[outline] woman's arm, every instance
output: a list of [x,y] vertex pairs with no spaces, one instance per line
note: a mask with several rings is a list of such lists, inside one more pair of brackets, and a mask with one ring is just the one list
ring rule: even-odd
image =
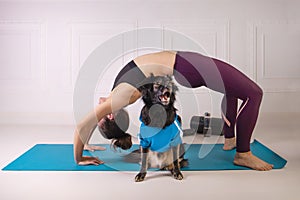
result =
[[[98,125],[96,125],[92,132],[87,139],[87,141],[84,145],[84,148],[82,149],[94,152],[95,151],[102,151],[106,150],[106,148],[101,146],[89,145],[89,142],[91,138],[92,134]],[[99,104],[103,103],[105,102],[107,98],[105,97],[100,97],[99,100]]]
[[97,125],[98,120],[97,117],[97,112],[94,112],[100,109],[97,107],[101,106],[99,104],[94,111],[90,112],[77,126],[75,130],[74,137],[74,150],[73,148],[75,162],[80,165],[86,165],[91,164],[98,165],[96,164],[101,164],[104,163],[97,158],[83,156],[83,152],[84,146],[88,141],[90,137]]
[[79,165],[91,165],[89,164],[96,165],[103,164],[104,162],[97,158],[96,157],[82,156],[82,154],[84,146],[78,133],[76,129],[75,133],[74,144],[74,154],[75,162]]
[[96,165],[104,163],[97,158],[93,157],[89,157],[83,156],[83,152],[84,146],[88,140],[93,131],[97,125],[98,121],[100,121],[104,116],[122,108],[134,102],[141,97],[141,93],[137,89],[130,85],[126,83],[121,83],[115,88],[106,100],[102,103],[96,106],[94,110],[86,116],[84,120],[78,124],[74,134],[74,158],[76,163],[80,165],[85,165],[92,164]]

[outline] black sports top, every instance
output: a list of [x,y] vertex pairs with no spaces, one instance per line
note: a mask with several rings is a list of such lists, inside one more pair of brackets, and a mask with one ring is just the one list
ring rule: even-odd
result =
[[146,76],[144,74],[135,63],[133,60],[127,64],[118,74],[113,85],[113,89],[119,84],[123,82],[127,83],[135,87],[136,88],[138,88],[143,85],[144,81],[146,78]]

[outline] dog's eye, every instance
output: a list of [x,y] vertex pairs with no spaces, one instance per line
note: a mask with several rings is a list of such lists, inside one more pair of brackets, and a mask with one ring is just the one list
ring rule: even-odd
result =
[[161,85],[155,84],[153,86],[153,90],[156,91],[158,91],[160,86]]

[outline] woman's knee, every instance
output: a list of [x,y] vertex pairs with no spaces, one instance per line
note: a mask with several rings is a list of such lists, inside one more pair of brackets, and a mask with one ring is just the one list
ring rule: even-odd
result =
[[261,103],[263,96],[263,92],[262,88],[257,85],[250,93],[249,96],[251,100],[252,98],[252,101],[254,101],[259,104]]
[[261,87],[259,86],[258,85],[255,91],[256,94],[255,94],[257,98],[262,99],[263,95],[263,91]]

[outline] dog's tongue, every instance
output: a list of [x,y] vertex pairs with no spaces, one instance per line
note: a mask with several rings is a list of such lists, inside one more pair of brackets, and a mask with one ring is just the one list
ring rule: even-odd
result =
[[168,100],[168,96],[166,95],[161,95],[160,97],[161,101],[167,101]]

